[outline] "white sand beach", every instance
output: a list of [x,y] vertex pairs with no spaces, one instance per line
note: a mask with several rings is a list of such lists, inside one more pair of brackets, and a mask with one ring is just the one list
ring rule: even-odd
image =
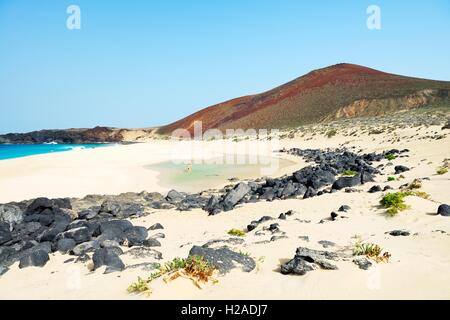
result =
[[[386,167],[385,175],[376,175],[376,181],[359,187],[360,192],[348,193],[341,191],[303,200],[299,199],[278,200],[240,205],[231,211],[211,216],[199,208],[186,213],[173,210],[153,210],[152,214],[132,220],[134,225],[149,227],[155,223],[161,223],[165,229],[150,232],[163,232],[165,236],[157,250],[162,253],[164,262],[176,257],[186,257],[192,245],[201,245],[212,239],[228,239],[227,231],[233,228],[243,229],[252,221],[264,216],[278,217],[280,213],[292,210],[296,213],[282,221],[276,221],[288,237],[269,242],[271,235],[258,236],[248,233],[243,244],[232,246],[234,250],[245,252],[257,262],[257,268],[248,274],[237,269],[200,289],[185,279],[177,279],[167,284],[159,280],[151,283],[152,292],[151,296],[128,294],[126,288],[139,277],[147,277],[150,272],[136,268],[103,275],[103,268],[90,273],[86,263],[63,263],[72,256],[52,252],[50,260],[43,268],[18,269],[18,261],[0,279],[0,299],[228,299],[450,299],[450,218],[435,214],[440,203],[449,203],[450,173],[436,176],[436,170],[450,155],[450,136],[438,140],[423,138],[435,132],[441,132],[441,126],[397,129],[393,132],[376,135],[345,136],[340,133],[330,138],[323,135],[306,135],[280,141],[279,148],[330,148],[354,146],[364,152],[379,152],[394,148],[410,150],[409,157],[394,159],[392,163],[408,166],[411,170],[403,173],[404,179],[387,183],[387,176],[393,173],[393,167]],[[144,167],[150,164],[172,160],[174,145],[173,141],[153,140],[145,143],[43,155],[0,161],[0,203],[30,199],[43,196],[50,198],[63,197],[82,197],[89,194],[114,194],[145,191],[166,193],[169,189],[158,185],[157,173]],[[357,239],[378,244],[392,255],[388,263],[376,263],[368,270],[360,270],[350,259],[337,261],[338,270],[315,270],[304,275],[283,275],[279,272],[280,264],[292,259],[298,246],[325,250],[317,241],[326,240],[336,244],[327,250],[351,251]],[[394,189],[417,178],[424,178],[421,190],[431,195],[429,200],[413,196],[405,199],[410,208],[390,218],[379,204],[382,193],[367,193],[368,189],[374,185],[391,185]],[[293,172],[306,165],[302,158],[282,155],[294,163],[273,173],[273,178]],[[351,210],[342,215],[346,218],[318,223],[344,204],[350,205]],[[408,230],[411,236],[395,237],[385,233],[397,229]],[[220,151],[220,142],[199,142],[210,148]],[[122,259],[126,265],[137,262],[127,256]],[[395,135],[401,141],[393,143],[387,139]],[[227,185],[230,181],[221,181],[216,187]],[[254,172],[240,179],[256,177]]]

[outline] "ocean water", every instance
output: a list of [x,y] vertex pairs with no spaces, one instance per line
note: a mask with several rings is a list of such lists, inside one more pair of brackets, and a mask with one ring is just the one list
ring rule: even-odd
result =
[[110,146],[110,144],[19,144],[15,145],[0,145],[0,160],[10,159],[30,156],[34,155],[51,153],[58,152],[62,152],[80,149],[91,149],[101,147]]

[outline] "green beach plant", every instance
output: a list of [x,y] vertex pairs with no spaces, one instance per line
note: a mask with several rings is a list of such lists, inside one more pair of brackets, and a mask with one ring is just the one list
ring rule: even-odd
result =
[[401,192],[389,193],[384,196],[383,197],[380,201],[380,202],[384,207],[388,209],[387,213],[391,216],[395,216],[399,211],[402,211],[407,209],[410,207],[404,202],[404,198],[408,196],[414,195],[413,192],[407,191],[403,192]]
[[386,159],[390,161],[394,160],[398,157],[396,155],[392,154],[387,154],[385,155],[385,159]]
[[136,294],[146,293],[150,294],[151,292],[151,290],[149,286],[149,281],[146,280],[139,277],[138,276],[138,280],[130,285],[127,289],[128,293],[138,293]]
[[167,278],[163,280],[167,282],[180,277],[185,277],[193,281],[194,285],[201,289],[199,282],[208,282],[214,274],[216,267],[211,264],[202,256],[190,256],[187,258],[174,258],[173,260],[166,263],[155,272],[151,273],[147,279],[143,279],[139,277],[137,281],[129,286],[127,290],[130,293],[138,293],[136,294],[146,293],[150,294],[152,292],[149,286],[151,282],[164,276]]
[[230,235],[241,237],[245,237],[246,236],[246,232],[242,230],[233,228],[234,229],[229,230],[227,233]]
[[356,256],[361,256],[363,255],[376,261],[377,262],[388,262],[391,256],[392,255],[388,252],[384,252],[382,255],[383,249],[383,248],[378,245],[374,243],[363,243],[359,241],[354,245],[353,250],[353,255]]

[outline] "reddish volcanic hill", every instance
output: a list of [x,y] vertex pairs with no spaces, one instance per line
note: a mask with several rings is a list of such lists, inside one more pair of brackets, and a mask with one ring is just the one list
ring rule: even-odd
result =
[[235,129],[286,128],[306,124],[360,116],[375,116],[406,109],[410,109],[424,106],[435,103],[443,103],[450,106],[450,82],[421,79],[390,74],[365,67],[351,64],[339,64],[314,71],[265,93],[241,97],[206,108],[178,121],[159,129],[159,133],[168,134],[179,128],[184,128],[192,131],[194,121],[202,121],[203,131],[211,128],[226,129],[231,128]]

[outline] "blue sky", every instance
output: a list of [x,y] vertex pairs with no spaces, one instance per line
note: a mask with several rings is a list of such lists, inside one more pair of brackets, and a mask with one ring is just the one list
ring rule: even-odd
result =
[[[345,0],[340,1],[264,0],[156,0],[140,1],[72,0],[0,0],[0,132],[21,132],[46,128],[91,127],[98,125],[122,127],[149,127],[171,122],[209,105],[240,96],[264,91],[293,79],[314,69],[341,62],[357,63],[389,72],[432,79],[450,80],[450,0],[412,1]],[[381,8],[381,30],[369,30],[366,26],[366,9],[373,3]],[[81,10],[81,30],[66,29],[67,7],[72,4],[78,5]]]

